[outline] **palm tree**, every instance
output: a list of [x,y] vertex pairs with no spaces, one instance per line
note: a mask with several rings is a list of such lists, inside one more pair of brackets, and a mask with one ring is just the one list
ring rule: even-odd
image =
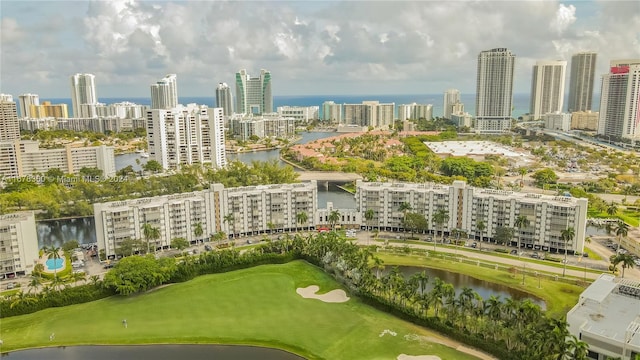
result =
[[201,222],[196,222],[198,223],[194,224],[194,229],[193,231],[196,238],[196,244],[199,240],[199,239],[203,234],[204,233],[203,228]]
[[617,251],[619,251],[621,244],[621,240],[626,237],[627,237],[629,228],[628,224],[622,220],[618,220],[613,230],[614,230],[617,238],[618,238],[618,242]]
[[612,264],[615,273],[615,269],[617,268],[618,264],[622,264],[622,278],[624,278],[625,269],[628,268],[633,268],[635,264],[634,259],[631,255],[630,255],[626,253],[624,254],[616,254],[611,256],[610,260]]
[[521,175],[521,179],[520,186],[523,187],[524,187],[524,176],[527,174],[528,170],[526,167],[520,167],[518,170],[519,174]]
[[71,275],[71,279],[75,282],[73,283],[77,285],[78,281],[85,281],[87,277],[85,273],[83,272],[73,272]]
[[407,202],[402,202],[399,206],[399,211],[402,212],[403,212],[403,220],[406,220],[406,216],[407,212],[408,211],[412,209],[411,205]]
[[567,257],[567,249],[568,243],[574,239],[575,235],[575,230],[572,226],[567,228],[561,232],[561,237],[564,242],[564,258],[563,277],[564,277],[566,273]]
[[480,232],[480,245],[479,250],[481,250],[482,246],[483,237],[483,233],[486,228],[485,222],[483,220],[479,220],[476,225],[476,229]]
[[520,253],[521,241],[522,233],[522,229],[529,227],[530,223],[530,220],[524,215],[519,215],[516,219],[514,225],[519,229],[518,240],[518,254]]
[[613,216],[617,214],[618,210],[617,204],[613,201],[611,201],[606,210],[606,213],[611,216]]
[[232,237],[235,237],[235,218],[233,214],[228,214],[224,216],[223,221],[224,222],[228,223],[226,224],[231,224],[232,228]]
[[371,229],[371,221],[374,219],[375,215],[375,211],[372,209],[367,209],[365,212],[364,217],[365,215],[365,219],[369,228],[370,231]]
[[301,212],[296,214],[296,219],[298,224],[303,225],[308,221],[308,215],[305,213],[307,212]]
[[32,276],[31,280],[28,285],[29,291],[27,292],[31,293],[32,289],[34,292],[38,292],[37,291],[40,286],[42,286],[42,278],[39,276]]
[[[150,253],[150,244],[151,240],[154,240],[154,243],[160,236],[160,232],[158,228],[156,228],[151,224],[147,222],[145,222],[142,226],[143,237],[144,236],[147,243],[147,253]],[[155,251],[156,246],[154,244],[154,253]]]
[[[44,252],[44,255],[49,259],[53,259],[57,264],[57,260],[62,258],[60,254],[62,248],[58,247],[52,246],[50,247],[45,247],[43,248]],[[58,266],[54,266],[54,279],[57,279],[57,270]]]
[[443,225],[449,220],[449,216],[445,209],[438,209],[434,215],[433,216],[433,220],[436,225],[440,230],[442,234],[442,241],[444,241],[444,234]]
[[328,220],[333,230],[335,230],[335,226],[336,224],[340,219],[341,215],[339,211],[337,210],[332,210],[328,217]]

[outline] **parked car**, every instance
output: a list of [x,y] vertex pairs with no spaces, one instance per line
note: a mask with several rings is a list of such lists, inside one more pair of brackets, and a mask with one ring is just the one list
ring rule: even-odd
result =
[[17,284],[14,282],[10,282],[11,283],[8,283],[6,288],[8,289],[6,290],[10,290],[15,288]]
[[513,255],[517,255],[518,253],[518,251],[514,249],[510,251],[510,254]]
[[538,253],[536,252],[532,253],[530,256],[532,257],[530,258],[538,259],[539,257]]
[[209,245],[207,243],[204,247],[205,250],[207,251],[211,251],[212,249],[213,248]]

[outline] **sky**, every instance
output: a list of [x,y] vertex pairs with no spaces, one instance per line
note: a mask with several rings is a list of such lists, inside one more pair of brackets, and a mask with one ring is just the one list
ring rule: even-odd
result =
[[598,52],[597,75],[605,73],[611,59],[640,58],[640,5],[635,1],[524,1],[282,1],[45,1],[0,0],[0,92],[17,96],[24,93],[40,94],[40,98],[70,98],[70,76],[76,73],[95,73],[98,97],[149,97],[149,86],[168,73],[177,73],[179,96],[214,96],[217,84],[224,81],[233,86],[236,71],[243,68],[255,76],[263,69],[271,71],[273,95],[321,95],[438,94],[449,88],[459,89],[463,93],[475,93],[477,57],[480,51],[508,47],[516,56],[514,92],[530,93],[532,68],[537,60],[570,60],[571,55],[580,51]]

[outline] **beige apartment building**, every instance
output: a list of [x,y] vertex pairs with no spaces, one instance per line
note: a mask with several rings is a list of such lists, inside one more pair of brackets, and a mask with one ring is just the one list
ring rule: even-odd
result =
[[20,275],[30,275],[39,257],[39,253],[35,219],[35,215],[33,211],[26,211],[0,215],[0,276],[4,277]]

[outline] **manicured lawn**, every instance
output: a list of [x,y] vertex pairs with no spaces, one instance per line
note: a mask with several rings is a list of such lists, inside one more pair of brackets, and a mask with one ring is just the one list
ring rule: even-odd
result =
[[[353,298],[345,303],[326,303],[313,299],[305,299],[296,294],[296,288],[317,285],[325,292],[340,287],[327,274],[304,262],[297,261],[282,265],[268,265],[222,274],[202,276],[186,283],[176,284],[132,297],[113,297],[89,303],[41,311],[37,313],[1,319],[0,338],[3,342],[2,351],[33,347],[85,344],[195,343],[253,344],[285,349],[311,359],[394,359],[402,353],[412,355],[436,355],[444,359],[477,359],[471,356],[430,341],[406,340],[405,335],[416,334],[420,336],[442,338],[436,334],[365,305]],[[398,336],[378,335],[386,329],[396,332]],[[48,336],[55,332],[55,340],[51,343]],[[127,319],[128,327],[123,328],[122,319]]]
[[592,250],[587,247],[584,247],[584,252],[588,254],[589,258],[595,260],[602,260],[602,257],[596,253]]
[[383,260],[386,265],[396,265],[419,266],[447,270],[458,273],[466,274],[475,278],[503,285],[529,293],[544,300],[547,306],[547,311],[550,315],[559,317],[564,315],[577,303],[580,293],[585,289],[575,285],[565,284],[561,282],[540,279],[540,288],[538,288],[538,279],[531,276],[525,277],[525,285],[522,285],[522,275],[515,276],[507,272],[480,267],[455,261],[445,260],[432,257],[428,257],[413,255],[404,255],[385,253],[381,252],[375,255]]

